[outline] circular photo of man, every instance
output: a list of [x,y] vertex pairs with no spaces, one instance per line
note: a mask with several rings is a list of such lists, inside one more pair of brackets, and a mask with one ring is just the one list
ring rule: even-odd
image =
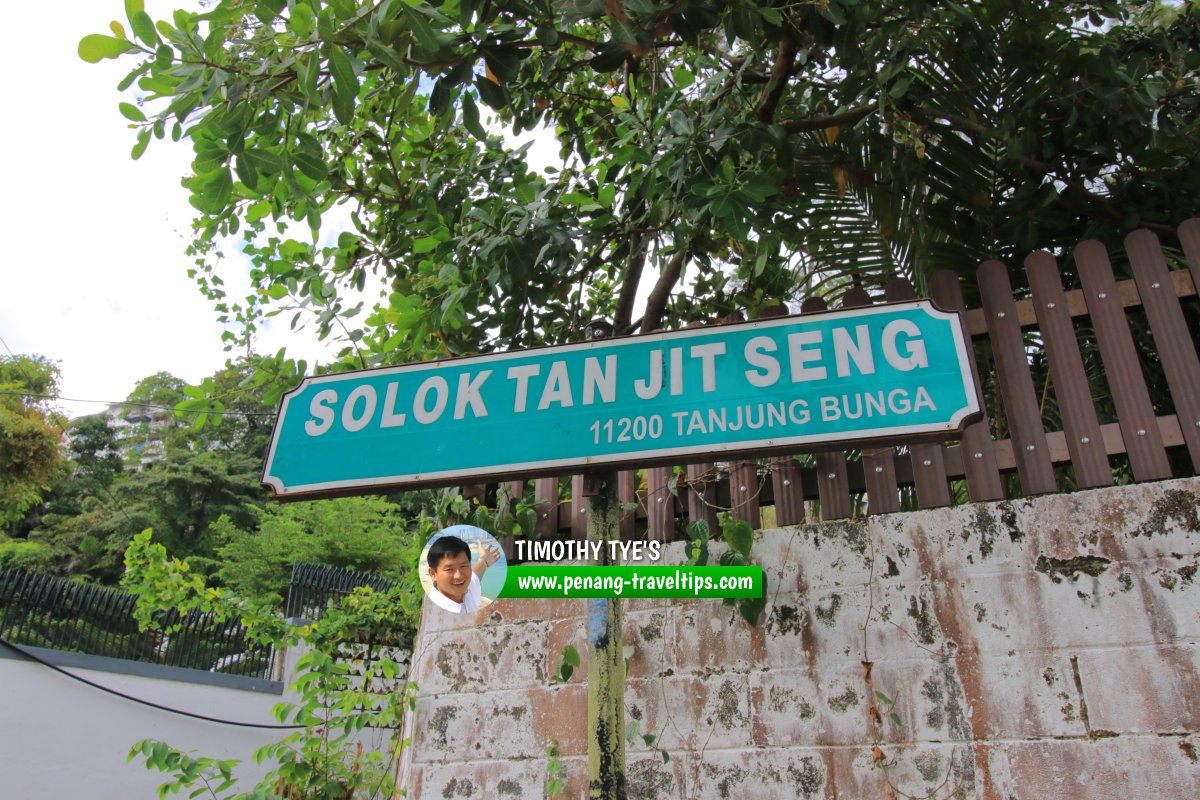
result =
[[492,603],[504,586],[507,564],[503,551],[493,536],[485,530],[469,525],[456,525],[445,528],[433,536],[422,551],[419,572],[423,589],[436,606],[453,613],[474,613]]

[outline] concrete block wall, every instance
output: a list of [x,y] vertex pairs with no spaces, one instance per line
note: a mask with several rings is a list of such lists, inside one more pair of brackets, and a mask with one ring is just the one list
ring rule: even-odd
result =
[[[1200,478],[762,531],[752,553],[767,573],[769,604],[760,626],[751,628],[718,600],[627,600],[623,632],[629,649],[626,719],[657,739],[648,747],[638,736],[628,748],[629,798],[703,800],[710,798],[956,797],[973,798],[1194,798],[1200,792]],[[568,784],[561,798],[586,797],[586,664],[564,685],[550,678],[563,645],[586,651],[584,600],[501,600],[472,620],[427,608],[412,670],[421,691],[401,778],[413,798],[521,798],[546,796],[548,743],[554,740]],[[682,544],[669,545],[662,563],[682,563]]]

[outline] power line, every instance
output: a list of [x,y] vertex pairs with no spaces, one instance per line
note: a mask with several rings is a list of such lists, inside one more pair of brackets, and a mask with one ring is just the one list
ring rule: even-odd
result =
[[[222,411],[197,409],[176,409],[172,407],[153,404],[124,401],[74,398],[29,392],[0,391],[0,395],[25,397],[70,402],[93,403],[109,405],[121,405],[169,411],[176,413],[204,413],[223,416],[260,417],[273,417],[277,416],[275,412]],[[35,383],[6,342],[0,336],[0,342],[13,360],[15,366],[30,385]]]
[[253,417],[277,417],[276,412],[254,412],[230,410],[178,409],[170,406],[126,401],[72,398],[59,395],[51,395],[28,392],[8,391],[0,391],[0,395],[56,400],[60,401],[130,406],[168,411],[175,413],[206,413],[211,415]]
[[228,720],[195,713],[178,709],[133,696],[94,682],[74,673],[67,671],[0,637],[0,644],[40,664],[68,677],[92,687],[129,701],[174,714],[230,726],[266,729],[281,729],[292,730],[307,727],[303,725],[262,724]]
[[26,371],[18,358],[9,347],[2,337],[0,337],[0,345],[2,345],[12,359],[12,362],[28,383],[31,386],[35,384],[34,380],[30,376]]

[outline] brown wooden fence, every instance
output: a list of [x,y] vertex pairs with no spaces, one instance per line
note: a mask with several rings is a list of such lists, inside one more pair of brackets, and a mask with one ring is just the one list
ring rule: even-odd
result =
[[[934,275],[930,287],[935,304],[960,313],[974,345],[972,357],[986,414],[966,429],[961,441],[803,454],[622,471],[618,491],[627,509],[622,520],[623,538],[675,539],[679,524],[702,518],[715,527],[719,510],[761,528],[765,507],[773,507],[774,523],[780,525],[1007,498],[1200,474],[1200,365],[1195,344],[1200,336],[1200,219],[1193,218],[1178,228],[1183,251],[1165,254],[1156,235],[1144,230],[1128,235],[1118,273],[1101,243],[1084,241],[1062,265],[1050,252],[1033,253],[1024,262],[1025,281],[1015,294],[1008,266],[996,260],[982,263],[972,286],[948,270]],[[463,492],[505,513],[519,501],[535,503],[538,536],[585,538],[587,505],[581,475],[564,482],[552,477],[466,487]],[[914,291],[907,282],[894,282],[877,298],[858,288],[843,295],[842,308],[913,299]],[[823,299],[805,300],[801,314],[825,310]],[[980,307],[968,308],[963,297],[979,298]]]

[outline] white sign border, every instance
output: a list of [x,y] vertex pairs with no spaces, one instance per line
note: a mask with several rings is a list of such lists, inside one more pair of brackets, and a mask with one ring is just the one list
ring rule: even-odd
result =
[[[938,308],[930,299],[917,300],[764,319],[622,337],[596,339],[585,342],[455,358],[390,367],[348,371],[308,377],[282,397],[260,483],[271,488],[277,499],[304,499],[324,493],[343,494],[357,487],[368,493],[391,488],[401,490],[410,483],[417,488],[526,473],[586,471],[590,467],[617,468],[643,462],[702,455],[738,454],[761,449],[796,448],[811,444],[911,439],[926,434],[958,430],[963,420],[981,410],[975,379],[967,352],[964,327],[959,313]],[[280,431],[291,400],[312,385],[334,382],[343,383],[350,376],[368,373],[372,377],[433,370],[450,364],[461,365],[474,361],[491,364],[552,350],[557,353],[669,341],[682,338],[692,340],[736,327],[740,330],[758,330],[804,322],[845,317],[859,318],[910,309],[923,311],[935,319],[949,321],[968,405],[955,411],[947,422],[868,430],[857,434],[835,433],[813,434],[739,442],[644,450],[603,457],[590,456],[508,464],[474,468],[322,482],[287,487],[272,472]]]

